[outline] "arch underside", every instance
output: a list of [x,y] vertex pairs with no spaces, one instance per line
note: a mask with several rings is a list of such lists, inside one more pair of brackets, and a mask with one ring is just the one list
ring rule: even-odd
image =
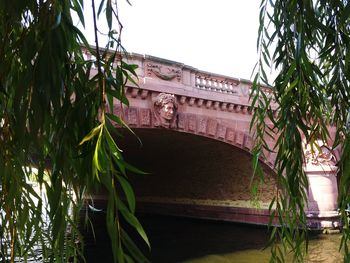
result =
[[273,171],[264,164],[265,182],[260,185],[256,198],[252,199],[251,190],[252,171],[251,166],[251,156],[248,152],[237,147],[214,139],[187,133],[166,129],[152,128],[135,128],[135,132],[143,144],[141,145],[137,138],[125,129],[117,129],[123,136],[120,140],[119,145],[123,150],[126,161],[150,174],[144,175],[131,174],[130,179],[134,187],[138,203],[138,211],[222,220],[259,224],[266,224],[268,220],[268,206],[275,193],[275,184]]

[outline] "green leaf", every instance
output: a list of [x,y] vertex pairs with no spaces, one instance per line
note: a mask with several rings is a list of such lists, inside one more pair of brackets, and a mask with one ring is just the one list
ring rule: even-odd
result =
[[137,232],[142,238],[144,240],[148,247],[151,247],[147,236],[142,226],[136,217],[131,213],[128,210],[123,203],[124,202],[118,202],[118,207],[123,216],[126,220]]
[[109,30],[111,30],[112,26],[112,14],[113,10],[111,0],[107,0],[106,7],[106,11],[105,9],[106,15],[106,19]]
[[78,15],[79,19],[85,29],[85,21],[83,11],[83,1],[79,1],[81,2],[79,4],[77,0],[74,0],[73,3],[73,9]]
[[141,146],[142,144],[141,139],[137,136],[133,130],[131,129],[130,128],[122,119],[115,115],[110,113],[106,113],[106,117],[120,125],[122,127],[127,128],[127,130],[133,134],[138,140],[140,144]]
[[139,169],[132,165],[127,162],[125,162],[124,165],[126,169],[127,170],[136,174],[147,175],[151,173],[147,172],[146,172]]
[[93,165],[94,173],[97,179],[99,180],[98,172],[105,172],[105,171],[107,164],[107,158],[106,160],[107,155],[103,147],[102,141],[103,129],[101,128],[99,133],[95,148],[93,158]]
[[61,21],[61,17],[62,13],[60,12],[59,12],[56,17],[56,19],[55,23],[52,27],[52,29],[54,29],[58,27],[60,25]]
[[123,241],[133,257],[135,258],[136,262],[139,262],[150,263],[150,262],[143,254],[138,248],[130,237],[124,229],[121,229],[121,233],[122,241]]
[[103,9],[104,4],[105,0],[101,0],[97,14],[97,17],[99,17]]
[[89,141],[96,136],[96,135],[101,133],[101,130],[103,126],[101,123],[100,125],[92,129],[89,133],[89,134],[84,137],[79,144],[80,145],[84,144],[85,142]]
[[134,192],[131,186],[127,180],[121,176],[117,176],[117,178],[120,184],[121,185],[127,199],[127,201],[129,206],[130,212],[134,214],[135,212],[136,202]]

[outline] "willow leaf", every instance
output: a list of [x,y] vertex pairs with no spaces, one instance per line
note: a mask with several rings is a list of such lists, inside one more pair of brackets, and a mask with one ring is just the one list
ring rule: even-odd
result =
[[142,226],[137,218],[131,213],[129,211],[125,206],[123,202],[118,202],[118,207],[123,216],[126,220],[137,232],[142,238],[144,240],[148,247],[151,247],[150,244],[149,240]]
[[80,141],[79,145],[81,145],[88,141],[89,141],[96,136],[96,135],[101,133],[101,130],[103,126],[101,123],[100,125],[94,128]]
[[150,262],[143,254],[138,248],[128,234],[123,228],[121,231],[123,241],[127,244],[128,249],[131,250],[133,255],[135,255],[135,258],[137,262],[139,262],[150,263]]
[[129,207],[130,210],[134,215],[135,211],[136,203],[135,196],[134,192],[130,184],[126,179],[121,176],[117,176],[118,181],[122,187],[123,190],[125,194]]

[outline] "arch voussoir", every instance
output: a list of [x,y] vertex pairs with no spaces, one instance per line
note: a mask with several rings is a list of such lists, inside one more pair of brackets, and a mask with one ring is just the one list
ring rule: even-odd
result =
[[[229,122],[226,120],[209,116],[201,115],[192,113],[178,112],[176,116],[175,126],[171,128],[166,128],[156,125],[157,121],[151,108],[145,108],[132,106],[128,107],[123,107],[119,105],[115,105],[113,110],[116,115],[121,117],[125,123],[126,123],[132,128],[166,129],[170,129],[174,131],[198,135],[232,145],[245,151],[250,153],[254,145],[252,136],[247,129],[238,129],[235,121]],[[260,160],[272,169],[275,157],[274,153],[265,154],[266,158]],[[117,124],[116,127],[120,127]]]

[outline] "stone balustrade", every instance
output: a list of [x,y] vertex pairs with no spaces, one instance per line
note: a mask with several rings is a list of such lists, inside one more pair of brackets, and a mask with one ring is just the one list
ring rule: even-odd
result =
[[[249,98],[251,91],[252,82],[248,80],[235,78],[213,73],[202,71],[179,62],[172,61],[152,56],[131,53],[125,56],[126,62],[138,65],[137,73],[139,81],[139,88],[147,89],[148,88],[152,90],[152,83],[158,84],[163,82],[163,86],[168,88],[162,92],[166,91],[180,96],[184,95],[188,96],[189,93],[195,94],[200,103],[204,100],[212,98],[213,101],[217,101],[228,104],[228,109],[233,110],[233,106],[229,106],[229,102],[237,104],[240,100],[240,104],[246,107],[250,106]],[[96,58],[85,48],[83,48],[84,56],[92,61]],[[264,86],[260,88],[267,94],[271,93],[270,87]],[[133,84],[130,84],[133,88]]]
[[196,76],[195,86],[199,89],[201,89],[211,91],[215,91],[224,93],[229,94],[237,94],[237,89],[235,88],[239,85],[240,81],[237,79],[226,79],[228,78],[206,76],[205,74],[199,72]]

